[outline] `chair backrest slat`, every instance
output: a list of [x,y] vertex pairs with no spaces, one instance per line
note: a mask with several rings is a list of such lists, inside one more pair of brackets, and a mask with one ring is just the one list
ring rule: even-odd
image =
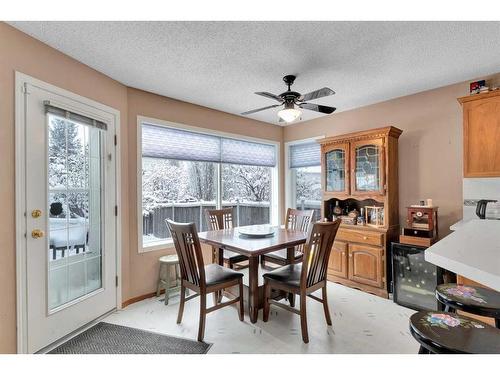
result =
[[308,238],[304,247],[304,253],[302,266],[301,283],[307,288],[325,280],[326,279],[328,263],[331,251],[336,234],[340,225],[340,219],[332,222],[317,222],[311,225],[308,235]]
[[166,218],[166,224],[171,234],[179,260],[179,265],[182,279],[186,280],[191,283],[200,287],[203,287],[206,283],[203,257],[195,223],[177,223]]
[[229,208],[217,209],[206,209],[205,213],[208,229],[211,230],[229,229],[234,227],[234,218],[233,207],[227,207]]
[[[286,229],[297,230],[308,232],[310,226],[313,221],[314,215],[314,210],[300,210],[289,208],[288,207],[286,215],[285,226]],[[303,254],[304,248],[304,244],[296,246],[295,250]]]

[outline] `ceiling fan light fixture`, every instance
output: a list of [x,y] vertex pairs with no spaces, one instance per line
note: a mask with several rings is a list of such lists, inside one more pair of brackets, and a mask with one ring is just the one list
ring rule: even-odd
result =
[[286,105],[284,109],[278,111],[278,115],[281,119],[287,123],[291,123],[297,119],[301,116],[302,112],[301,110],[297,108],[292,104],[293,105]]
[[333,95],[335,92],[331,89],[327,87],[312,91],[303,95],[298,92],[291,90],[291,85],[293,84],[296,77],[295,75],[286,75],[283,80],[287,86],[287,91],[278,95],[267,92],[255,92],[255,94],[277,101],[279,104],[270,105],[265,107],[255,109],[241,113],[241,115],[248,115],[273,108],[284,106],[284,108],[277,113],[280,122],[292,123],[301,117],[303,108],[304,109],[324,114],[332,114],[337,108],[313,103],[309,103],[309,101]]

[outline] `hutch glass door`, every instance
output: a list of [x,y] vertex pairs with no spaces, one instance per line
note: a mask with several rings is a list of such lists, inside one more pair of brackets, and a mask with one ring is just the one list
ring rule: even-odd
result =
[[351,154],[353,168],[352,175],[352,194],[364,194],[371,193],[384,194],[384,173],[383,158],[384,152],[382,139],[375,139],[377,140],[361,141],[352,143],[352,156]]
[[324,159],[325,167],[325,191],[333,193],[343,193],[348,194],[349,189],[348,186],[348,180],[346,176],[348,170],[347,166],[348,156],[348,145],[345,144],[331,146],[325,153],[325,161]]

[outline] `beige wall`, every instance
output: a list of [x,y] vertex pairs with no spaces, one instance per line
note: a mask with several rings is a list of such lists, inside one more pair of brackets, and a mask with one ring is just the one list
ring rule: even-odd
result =
[[[233,115],[223,113],[204,107],[194,105],[131,88],[128,91],[128,106],[129,150],[128,167],[130,171],[137,171],[137,160],[135,152],[137,148],[137,116],[142,116],[224,132],[282,142],[283,128]],[[156,279],[150,275],[157,275],[158,257],[167,253],[174,253],[174,249],[149,252],[140,254],[136,251],[130,251],[130,295],[135,297],[149,293],[156,289]],[[130,207],[129,231],[131,244],[137,244],[138,234],[138,223],[137,204]],[[137,196],[137,176],[133,173],[129,173],[129,189],[131,201]]]
[[319,118],[305,123],[285,127],[284,142],[320,135],[331,136],[390,125],[403,129],[399,142],[399,161],[400,221],[403,225],[406,218],[406,207],[412,204],[417,204],[421,199],[432,198],[435,205],[439,205],[439,227],[441,236],[448,234],[450,225],[462,218],[462,119],[461,108],[456,99],[468,94],[468,82],[449,86],[387,101],[372,105]]

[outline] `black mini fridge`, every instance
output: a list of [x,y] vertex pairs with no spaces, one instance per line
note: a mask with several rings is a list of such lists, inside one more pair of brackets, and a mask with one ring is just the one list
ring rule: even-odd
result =
[[435,297],[435,290],[436,286],[443,283],[443,276],[442,269],[424,260],[424,255],[426,248],[417,246],[398,243],[392,243],[391,247],[392,263],[392,278],[393,300],[398,304],[417,310],[439,310],[438,302]]

